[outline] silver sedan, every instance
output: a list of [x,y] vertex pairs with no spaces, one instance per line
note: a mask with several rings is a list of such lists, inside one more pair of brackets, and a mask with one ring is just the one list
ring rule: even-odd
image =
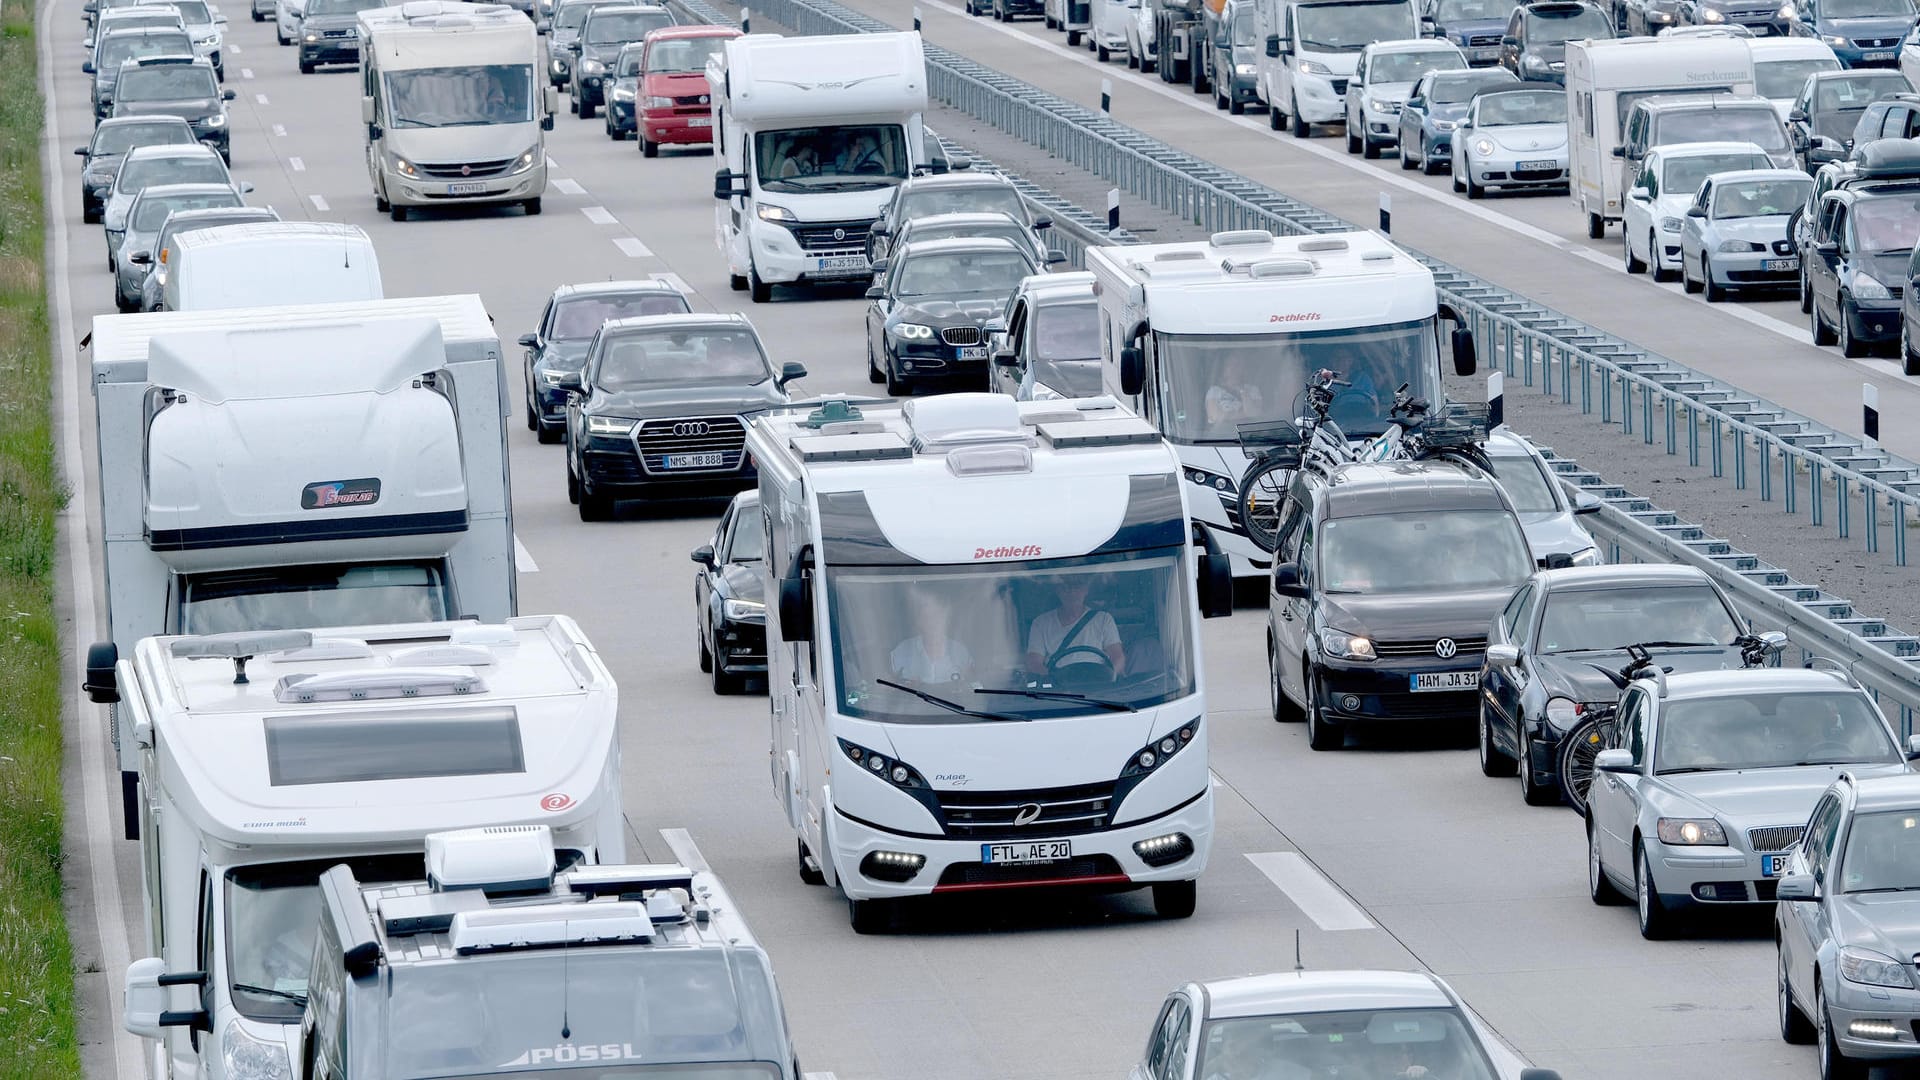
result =
[[1787,230],[1789,216],[1812,198],[1813,179],[1797,169],[1757,169],[1715,174],[1706,180],[1681,225],[1681,275],[1687,293],[1703,291],[1708,302],[1719,302],[1732,290],[1792,286],[1799,280],[1799,258]]

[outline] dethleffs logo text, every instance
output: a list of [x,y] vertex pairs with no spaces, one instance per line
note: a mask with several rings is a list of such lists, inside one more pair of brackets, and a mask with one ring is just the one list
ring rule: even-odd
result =
[[1269,323],[1277,323],[1320,321],[1321,315],[1317,312],[1309,312],[1307,313],[1296,313],[1274,314],[1270,315]]
[[496,1067],[503,1068],[549,1064],[569,1064],[582,1061],[603,1061],[640,1060],[644,1057],[628,1043],[589,1045],[560,1044],[555,1046],[534,1048]]
[[1029,545],[990,547],[977,547],[973,556],[975,560],[1005,558],[1028,558],[1037,557],[1042,554],[1042,548],[1034,543]]

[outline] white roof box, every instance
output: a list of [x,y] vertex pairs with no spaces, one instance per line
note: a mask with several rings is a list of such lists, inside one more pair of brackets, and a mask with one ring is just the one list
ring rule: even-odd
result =
[[544,825],[501,825],[434,833],[425,836],[428,880],[436,890],[478,888],[499,891],[523,891],[550,886],[557,863],[550,829]]
[[1024,442],[1029,436],[1022,423],[1018,401],[1008,395],[987,393],[958,393],[908,400],[902,407],[902,413],[914,435],[916,449],[925,452],[984,442]]

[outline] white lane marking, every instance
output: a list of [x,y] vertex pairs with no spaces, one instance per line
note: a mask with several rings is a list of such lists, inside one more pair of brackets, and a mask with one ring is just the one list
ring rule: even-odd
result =
[[550,181],[553,188],[566,195],[578,196],[585,194],[585,189],[579,182],[570,178],[556,178]]
[[646,245],[636,238],[630,236],[614,238],[613,243],[626,255],[631,258],[639,258],[650,257],[654,254]]
[[539,568],[528,550],[523,544],[516,533],[514,539],[514,544],[516,571],[522,573],[531,573],[538,572]]
[[255,96],[257,104],[264,106],[269,104],[269,99],[267,95],[263,93],[257,93]]
[[1246,858],[1283,892],[1289,900],[1324,931],[1372,929],[1375,925],[1362,909],[1300,854],[1293,852],[1246,853]]
[[274,136],[279,137],[285,137],[287,133],[284,125],[274,124],[271,129]]
[[229,43],[223,46],[231,55],[240,55],[243,51],[242,47],[236,44]]
[[688,831],[683,828],[664,828],[658,831],[680,864],[696,872],[709,871],[710,867]]
[[662,272],[649,275],[652,279],[665,282],[684,295],[689,296],[696,295],[696,291],[683,279],[679,275],[669,272]]
[[803,1075],[803,1080],[836,1080],[835,1075],[831,1072],[805,1072]]
[[240,73],[243,79],[250,80],[255,78],[254,71],[250,68],[242,68]]
[[602,226],[617,225],[619,220],[602,206],[596,206],[581,207],[581,213],[593,224]]
[[305,171],[305,165],[303,159],[298,156],[291,156],[287,159],[292,170],[298,172]]
[[[72,640],[76,648],[99,639],[94,580],[86,546],[93,531],[94,502],[87,485],[81,442],[82,421],[74,318],[67,257],[69,231],[64,210],[66,187],[58,175],[59,156],[50,149],[59,132],[50,24],[57,5],[47,3],[39,8],[40,80],[43,97],[43,177],[54,242],[49,245],[59,370],[61,438],[59,464],[71,496],[59,516],[73,598]],[[80,812],[84,821],[85,865],[90,881],[92,911],[100,946],[99,967],[105,985],[107,1039],[111,1040],[111,1075],[122,1079],[143,1076],[142,1043],[123,1030],[124,1004],[118,985],[131,958],[131,937],[122,917],[121,889],[114,858],[121,799],[107,783],[111,750],[107,725],[101,722],[98,707],[88,702],[69,675],[63,732],[79,749],[82,786]]]
[[330,208],[325,198],[318,194],[312,194],[309,198],[316,210],[324,212],[329,210]]

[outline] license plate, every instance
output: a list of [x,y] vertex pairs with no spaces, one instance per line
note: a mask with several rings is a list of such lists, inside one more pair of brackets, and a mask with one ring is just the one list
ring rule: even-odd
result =
[[1863,61],[1870,62],[1889,61],[1894,59],[1897,54],[1895,51],[1887,50],[1866,51],[1863,55]]
[[851,270],[866,270],[869,266],[867,259],[861,255],[850,256],[822,258],[818,259],[818,269],[822,271]]
[[1412,692],[1453,691],[1473,690],[1478,688],[1479,671],[1475,670],[1462,671],[1418,673],[1412,675],[1410,680]]
[[1780,877],[1787,873],[1790,861],[1790,854],[1782,854],[1762,855],[1762,866],[1763,876],[1769,878]]
[[465,183],[452,183],[448,185],[447,191],[448,195],[463,195],[484,193],[486,189],[486,184],[478,182],[469,182]]
[[958,347],[958,359],[963,361],[970,360],[986,360],[986,346]]
[[1517,168],[1521,170],[1536,171],[1545,171],[1550,170],[1557,171],[1561,167],[1559,161],[1522,161],[1517,163]]
[[986,863],[1043,863],[1068,860],[1072,858],[1071,842],[1063,840],[1051,841],[983,844],[981,862]]
[[712,119],[709,115],[704,117],[694,117],[689,119],[687,126],[697,128],[706,128],[712,126]]
[[668,469],[688,469],[721,467],[724,463],[724,455],[720,452],[668,455],[664,459],[664,466]]
[[1484,47],[1471,50],[1471,58],[1475,60],[1498,60],[1500,53],[1499,47]]
[[1768,259],[1763,262],[1763,271],[1797,271],[1799,267],[1799,261],[1797,257],[1778,259]]

